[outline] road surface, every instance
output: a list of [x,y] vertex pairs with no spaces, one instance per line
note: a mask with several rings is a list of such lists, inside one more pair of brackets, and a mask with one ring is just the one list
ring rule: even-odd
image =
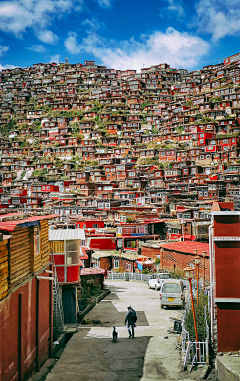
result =
[[[173,328],[173,322],[168,318],[181,316],[181,311],[173,309],[161,310],[158,291],[148,289],[147,284],[138,282],[118,281],[107,281],[106,286],[111,290],[111,294],[98,304],[85,318],[96,322],[86,326],[81,325],[77,333],[71,338],[58,361],[47,377],[46,381],[127,381],[182,380],[190,376],[181,371],[181,360],[179,350],[175,348],[177,341],[176,335],[167,333],[167,329]],[[127,330],[124,321],[129,303],[136,310],[138,318],[134,339],[129,339]],[[117,344],[112,341],[112,325],[116,326],[119,337]]]

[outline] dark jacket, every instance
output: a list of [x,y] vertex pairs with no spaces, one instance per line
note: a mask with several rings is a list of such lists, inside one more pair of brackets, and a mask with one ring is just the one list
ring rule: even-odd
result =
[[126,316],[125,321],[125,325],[127,321],[130,325],[135,323],[135,319],[134,315],[136,315],[136,313],[134,309],[129,309],[129,310]]

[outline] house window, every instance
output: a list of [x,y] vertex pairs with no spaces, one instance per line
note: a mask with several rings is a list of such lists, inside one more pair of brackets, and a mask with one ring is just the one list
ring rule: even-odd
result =
[[100,268],[100,262],[99,258],[94,258],[93,256],[93,267],[96,268]]
[[94,223],[96,224],[93,224],[93,228],[98,228],[98,223]]
[[126,263],[126,271],[129,271],[130,272],[132,268],[131,264],[130,263]]
[[114,267],[115,269],[119,269],[119,259],[114,259]]
[[36,255],[40,253],[40,230],[39,226],[38,226],[34,228],[34,255]]

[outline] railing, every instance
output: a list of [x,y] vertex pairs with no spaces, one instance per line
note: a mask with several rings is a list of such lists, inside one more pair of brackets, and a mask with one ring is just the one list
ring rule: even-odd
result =
[[[112,272],[108,272],[107,280],[130,280],[135,281],[148,282],[151,277],[151,274],[146,274],[129,272],[125,272],[119,273],[111,271]],[[190,291],[189,285],[189,281],[183,279],[183,284],[188,291]],[[193,291],[196,292],[197,287],[197,283],[196,280],[192,280]],[[199,282],[199,292],[201,292],[203,287],[203,282],[201,279]]]
[[59,285],[55,263],[52,254],[53,273],[54,277],[53,286],[53,332],[54,340],[56,340],[62,332],[64,328],[64,314],[63,310],[62,299]]
[[185,353],[183,363],[185,368],[190,364],[191,364],[189,372],[191,372],[192,368],[194,364],[209,364],[209,328],[207,320],[207,306],[204,307],[204,313],[206,328],[206,340],[201,342],[190,341],[190,336],[188,332],[185,327],[185,319],[187,314],[191,308],[191,301],[190,294],[186,303],[184,315],[182,321],[182,352]]
[[108,272],[107,280],[127,280],[144,282],[148,282],[151,276],[151,275],[139,273],[128,272],[118,273],[112,272]]
[[185,357],[183,362],[184,364],[184,368],[188,367],[186,366],[190,364],[191,364],[189,372],[191,372],[193,365],[202,364],[209,364],[209,344],[207,339],[205,342],[193,342],[189,341],[187,345]]

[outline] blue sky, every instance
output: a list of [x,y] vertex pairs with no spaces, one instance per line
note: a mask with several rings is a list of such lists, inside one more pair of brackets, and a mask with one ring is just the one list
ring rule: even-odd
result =
[[25,67],[40,62],[64,62],[65,56],[69,58],[70,63],[83,62],[87,60],[95,60],[97,64],[117,69],[135,69],[139,71],[143,67],[148,67],[152,65],[167,62],[173,67],[194,70],[210,64],[215,64],[224,58],[240,51],[240,0],[200,0],[196,1],[166,0],[63,0],[13,0],[4,1],[0,0],[0,69],[16,66]]

